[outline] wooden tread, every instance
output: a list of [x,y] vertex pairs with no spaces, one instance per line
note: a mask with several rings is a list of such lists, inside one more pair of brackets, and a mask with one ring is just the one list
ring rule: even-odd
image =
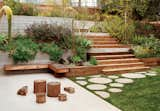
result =
[[131,46],[129,45],[115,44],[94,44],[90,46],[93,48],[131,48]]
[[135,63],[130,63],[116,64],[106,64],[104,70],[116,68],[121,68],[134,67],[138,66],[139,67],[144,67],[145,66],[143,62],[137,62]]
[[108,69],[104,69],[101,71],[105,74],[119,74],[131,72],[136,72],[141,71],[148,70],[151,68],[149,67],[129,67],[127,68],[120,68]]
[[98,60],[111,59],[116,59],[127,58],[131,58],[136,57],[132,54],[122,54],[120,55],[102,55],[92,56],[94,57]]
[[130,63],[140,62],[140,60],[136,58],[128,58],[124,59],[115,59],[101,60],[97,60],[98,64],[112,64],[116,63],[117,64]]
[[49,64],[48,66],[50,70],[54,71],[56,73],[68,73],[69,71],[70,70],[66,67],[62,65],[58,64]]
[[117,41],[92,41],[93,44],[98,45],[113,44],[117,44],[119,42]]

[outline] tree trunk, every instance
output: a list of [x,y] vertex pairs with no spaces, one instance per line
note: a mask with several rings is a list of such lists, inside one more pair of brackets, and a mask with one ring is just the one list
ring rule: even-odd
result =
[[35,80],[34,83],[34,93],[46,93],[46,80]]
[[47,95],[50,97],[58,97],[58,96],[60,93],[60,83],[58,82],[49,82],[47,85]]

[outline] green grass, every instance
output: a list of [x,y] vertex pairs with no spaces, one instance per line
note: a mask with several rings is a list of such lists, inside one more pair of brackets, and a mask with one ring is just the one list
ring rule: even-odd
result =
[[111,103],[124,111],[160,111],[160,71],[160,67],[152,69],[156,71],[159,73],[159,75],[154,77],[149,77],[142,79],[137,79],[133,84],[127,85],[123,88],[123,92],[122,93],[114,94],[112,93],[110,98],[105,101],[107,101]]
[[[123,92],[119,93],[111,93],[111,96],[108,98],[104,100],[108,102],[109,102],[117,107],[123,111],[160,111],[160,67],[157,67],[152,69],[152,70],[158,72],[158,76],[154,76],[154,77],[147,76],[146,78],[142,79],[136,79],[135,78],[134,83],[126,85],[122,88],[123,90]],[[90,84],[92,84],[87,80],[91,77],[86,76],[85,82],[86,81],[89,83],[86,85],[81,87],[87,88],[85,87]],[[76,79],[75,78],[71,78],[72,81],[76,81]],[[109,86],[103,91],[107,91],[108,88],[110,88]],[[88,89],[86,89],[93,93],[95,92]],[[102,75],[102,77],[106,77],[108,76]]]

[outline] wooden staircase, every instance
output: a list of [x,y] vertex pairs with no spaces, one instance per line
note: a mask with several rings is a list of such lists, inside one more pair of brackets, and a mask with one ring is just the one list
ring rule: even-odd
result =
[[86,35],[87,39],[91,40],[92,42],[91,48],[88,52],[89,55],[96,58],[98,63],[98,65],[102,65],[106,67],[101,71],[105,74],[119,74],[123,73],[132,72],[144,71],[150,69],[150,67],[146,67],[143,62],[142,62],[132,54],[130,52],[131,47],[128,45],[120,44],[118,40],[115,38],[113,38],[107,34],[104,34],[103,32],[102,36],[99,32],[99,34],[94,34],[89,35],[91,34]]

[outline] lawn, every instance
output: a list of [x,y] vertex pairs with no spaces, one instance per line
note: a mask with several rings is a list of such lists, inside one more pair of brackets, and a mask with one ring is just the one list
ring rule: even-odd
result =
[[[123,111],[160,111],[160,67],[157,67],[152,69],[152,70],[158,72],[157,75],[158,76],[146,76],[146,78],[136,79],[134,79],[134,83],[129,84],[125,84],[124,87],[120,88],[120,89],[124,91],[117,93],[110,93],[110,97],[103,99],[108,102],[109,102]],[[91,92],[95,94],[95,91],[96,90],[91,90],[87,88],[88,85],[93,84],[88,80],[93,77],[88,76],[84,76],[81,81],[84,81],[88,84],[83,85],[79,84],[83,87]],[[106,83],[107,88],[100,91],[108,92],[108,88],[113,88],[107,84]],[[78,78],[72,78],[70,79],[78,84],[80,83],[78,83],[76,82]],[[101,77],[108,78],[109,76],[104,75],[100,75]],[[120,75],[115,75],[118,76],[119,78],[123,77]],[[115,80],[111,81],[114,82]],[[99,95],[96,94],[98,97]],[[101,97],[102,99],[104,98],[102,97]],[[86,79],[83,79],[84,78]]]
[[160,67],[152,69],[156,71],[159,73],[159,75],[154,77],[149,77],[142,79],[137,79],[133,84],[127,85],[123,88],[123,92],[118,94],[112,93],[110,98],[109,98],[105,101],[109,101],[111,103],[124,111],[160,111],[160,71]]

